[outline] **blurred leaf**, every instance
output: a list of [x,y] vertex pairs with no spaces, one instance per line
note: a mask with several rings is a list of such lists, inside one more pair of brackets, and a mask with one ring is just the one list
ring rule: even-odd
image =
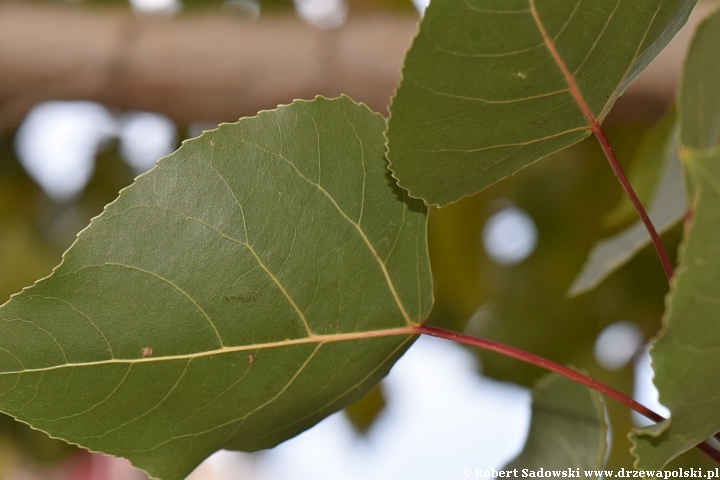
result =
[[52,268],[58,259],[53,250],[43,243],[37,232],[27,218],[19,217],[0,219],[0,302],[4,303],[11,294],[18,291],[23,285],[27,285],[38,279],[46,276],[51,273]]
[[697,29],[685,61],[681,78],[678,99],[678,108],[681,145],[697,149],[709,150],[720,146],[720,89],[717,84],[720,77],[720,19],[717,11],[704,19]]
[[659,390],[661,403],[671,410],[671,420],[637,431],[633,436],[637,466],[641,468],[661,468],[670,460],[702,441],[720,431],[720,398],[718,394],[717,373],[720,369],[720,334],[718,286],[720,282],[720,244],[717,233],[720,217],[720,92],[717,81],[720,75],[720,13],[720,9],[701,22],[691,44],[683,71],[679,101],[680,138],[683,143],[680,152],[688,181],[692,188],[692,218],[681,250],[681,259],[668,298],[663,330],[653,346],[651,352],[655,375],[654,381]]
[[[70,445],[63,441],[51,438],[44,433],[33,429],[27,425],[16,421],[12,418],[6,415],[0,414],[0,439],[11,438],[14,449],[18,449],[22,456],[30,459],[35,463],[45,466],[50,466],[64,460],[77,451],[77,447]],[[0,468],[0,479],[2,477]]]
[[[627,177],[632,186],[635,193],[643,205],[648,205],[652,198],[653,194],[662,191],[659,184],[663,167],[667,162],[667,153],[669,136],[674,135],[674,129],[676,122],[676,116],[674,108],[670,108],[656,125],[647,130],[639,147],[631,162],[630,167],[627,171]],[[622,195],[617,205],[609,212],[603,216],[602,223],[607,227],[615,227],[623,225],[637,219],[638,215],[634,207],[626,195]]]
[[385,408],[386,402],[381,383],[379,383],[368,392],[363,398],[346,408],[344,412],[357,432],[361,434],[366,434],[377,418],[378,414]]
[[545,377],[537,383],[533,390],[532,421],[529,434],[522,452],[503,469],[524,468],[536,470],[541,467],[547,470],[563,470],[572,469],[572,473],[576,473],[576,469],[601,469],[604,465],[608,448],[607,435],[609,426],[606,421],[604,402],[598,393],[563,377],[553,374]]
[[[573,296],[583,293],[595,287],[610,275],[625,264],[642,249],[651,243],[651,239],[644,224],[638,219],[634,224],[616,235],[598,242],[591,252],[587,261],[569,289],[568,295]],[[656,229],[659,234],[665,233],[682,219],[687,209],[686,198],[683,186],[682,170],[678,156],[675,135],[671,133],[665,140],[663,171],[647,212]]]
[[553,0],[454,0],[431,3],[405,61],[401,83],[391,105],[388,135],[390,164],[399,185],[409,190],[411,196],[442,206],[483,189],[541,158],[575,143],[590,134],[589,115],[600,122],[621,93],[669,41],[686,20],[695,0],[639,0],[631,2],[604,0],[561,2]]
[[390,180],[384,156],[384,119],[347,98],[300,101],[233,124],[226,124],[189,142],[141,177],[84,230],[52,275],[13,297],[0,310],[0,409],[37,428],[87,448],[125,457],[157,478],[181,479],[216,449],[224,448],[250,451],[274,446],[365,395],[413,341],[406,327],[423,321],[433,301],[425,242],[425,209],[420,201],[410,201]]

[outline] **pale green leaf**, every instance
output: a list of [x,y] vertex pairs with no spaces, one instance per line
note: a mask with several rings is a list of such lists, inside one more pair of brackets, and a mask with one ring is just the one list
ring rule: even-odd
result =
[[720,282],[720,243],[717,229],[720,224],[720,147],[720,90],[717,85],[720,72],[720,11],[716,11],[701,23],[691,44],[683,71],[679,101],[679,116],[681,147],[681,158],[692,193],[691,200],[692,219],[686,237],[680,249],[680,263],[666,301],[667,305],[663,330],[653,346],[651,352],[655,376],[654,381],[660,393],[660,400],[671,412],[671,419],[633,434],[634,450],[639,468],[659,468],[677,456],[720,430],[720,401],[717,378],[720,367],[720,298],[717,286]]
[[570,471],[574,474],[585,469],[601,469],[604,465],[608,448],[607,437],[609,427],[607,423],[604,402],[598,393],[563,377],[553,374],[545,377],[538,382],[533,390],[532,421],[529,434],[522,452],[505,467],[505,469],[524,468],[535,470],[540,469]]
[[[592,289],[634,257],[638,252],[651,243],[651,239],[642,221],[638,219],[635,223],[618,234],[598,242],[592,250],[588,259],[568,291],[568,296],[574,296]],[[682,170],[677,151],[677,143],[674,133],[665,138],[666,144],[664,155],[665,160],[656,191],[651,200],[647,212],[657,231],[662,234],[681,221],[687,209],[686,197],[683,186]]]
[[720,398],[718,394],[718,373],[720,369],[720,296],[717,286],[720,282],[720,243],[716,229],[720,222],[720,152],[705,154],[695,152],[685,154],[685,167],[697,194],[693,207],[693,216],[687,239],[681,248],[681,265],[678,269],[669,296],[663,331],[651,350],[655,377],[654,381],[660,392],[660,402],[670,409],[672,420],[642,431],[641,436],[633,435],[636,444],[634,452],[639,459],[638,468],[660,468],[672,459],[720,430]]
[[301,101],[220,127],[188,142],[128,188],[82,233],[51,276],[15,296],[0,309],[0,409],[38,429],[84,447],[124,457],[156,478],[181,479],[216,449],[254,450],[272,447],[365,395],[414,340],[407,327],[423,321],[433,301],[425,238],[426,213],[421,201],[411,201],[391,181],[384,156],[384,118],[345,98]]
[[402,81],[392,102],[388,134],[389,158],[394,175],[410,195],[441,206],[476,192],[553,152],[579,141],[590,133],[589,117],[601,122],[617,98],[668,42],[686,20],[696,0],[572,0],[446,0],[431,2],[405,61]]
[[686,146],[698,149],[709,150],[720,146],[720,89],[718,85],[720,78],[720,45],[720,19],[717,11],[705,19],[698,27],[687,55],[683,69],[679,94],[678,103],[681,143]]

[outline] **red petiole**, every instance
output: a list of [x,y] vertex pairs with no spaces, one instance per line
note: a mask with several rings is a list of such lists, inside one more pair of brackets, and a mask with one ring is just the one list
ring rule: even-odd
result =
[[647,230],[660,260],[665,274],[669,282],[673,279],[673,267],[668,255],[658,234],[651,220],[631,186],[620,165],[608,140],[597,121],[593,119],[591,125],[591,129],[600,144],[613,172],[636,210]]
[[[412,329],[416,334],[423,334],[464,344],[499,353],[539,367],[558,374],[594,390],[623,404],[635,411],[656,422],[664,421],[665,418],[617,390],[577,371],[536,355],[517,348],[489,340],[423,324]],[[704,442],[695,446],[716,462],[720,464],[720,452]]]

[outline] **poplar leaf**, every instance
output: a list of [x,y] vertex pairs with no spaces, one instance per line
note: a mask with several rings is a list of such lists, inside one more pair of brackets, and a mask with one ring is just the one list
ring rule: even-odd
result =
[[669,41],[685,22],[696,0],[573,0],[448,0],[431,2],[405,61],[402,80],[390,107],[388,138],[390,165],[400,186],[408,189],[411,196],[442,206],[477,192],[545,156],[577,142],[590,134],[591,121],[602,121],[618,97]]
[[660,402],[671,410],[671,418],[657,425],[635,431],[632,436],[638,468],[658,469],[683,452],[720,431],[720,400],[717,377],[720,370],[720,297],[717,286],[720,282],[720,244],[716,230],[720,222],[720,90],[717,83],[720,73],[720,9],[701,23],[691,44],[683,71],[679,99],[681,158],[691,190],[691,221],[680,251],[680,263],[666,300],[667,308],[661,333],[651,349],[651,353]]
[[681,247],[680,265],[667,298],[667,309],[663,322],[664,328],[651,350],[656,385],[660,393],[660,402],[671,410],[671,420],[638,431],[633,435],[634,453],[638,458],[637,468],[658,469],[683,452],[720,431],[720,398],[718,394],[717,373],[720,369],[720,296],[716,287],[720,282],[720,244],[717,237],[717,227],[720,223],[720,150],[711,154],[685,153],[684,166],[696,193],[693,203],[693,216],[687,238]]
[[345,98],[301,101],[210,131],[184,145],[125,190],[80,235],[51,276],[16,295],[0,308],[0,410],[42,431],[87,448],[125,457],[157,479],[183,479],[208,455],[221,448],[249,451],[273,447],[366,395],[414,340],[410,327],[424,320],[433,301],[426,243],[426,213],[422,202],[410,200],[391,180],[385,163],[384,118]]

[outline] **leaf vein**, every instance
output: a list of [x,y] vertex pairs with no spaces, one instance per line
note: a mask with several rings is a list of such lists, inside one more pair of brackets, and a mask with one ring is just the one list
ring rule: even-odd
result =
[[50,419],[42,419],[48,421],[57,421],[77,417],[84,414],[88,413],[101,405],[110,399],[119,389],[123,385],[134,365],[130,363],[128,368],[122,379],[118,382],[117,386],[103,399],[85,410],[78,412],[74,414]]
[[347,124],[351,127],[360,147],[361,153],[360,163],[362,167],[363,171],[363,178],[361,198],[360,205],[360,213],[357,221],[356,222],[359,226],[362,222],[362,219],[364,211],[365,199],[365,195],[367,175],[365,161],[364,144],[357,132],[356,128],[350,121],[347,115],[347,112],[344,108],[343,111]]
[[597,118],[603,118],[609,110],[614,100],[617,96],[618,91],[624,86],[624,82],[638,57],[639,57],[640,51],[651,28],[661,8],[658,7],[655,11],[652,18],[643,34],[642,38],[638,45],[631,62],[629,62],[620,82],[606,103]]
[[255,259],[260,267],[270,278],[280,290],[283,295],[297,313],[304,326],[308,335],[312,337],[314,335],[310,328],[304,313],[296,303],[292,297],[277,277],[265,264],[261,257],[249,243],[242,242],[224,233],[218,229],[200,220],[170,209],[167,210],[178,214],[189,220],[194,221],[204,226],[213,230],[224,238],[245,247]]
[[196,438],[202,435],[213,432],[237,422],[243,422],[253,414],[275,401],[290,387],[316,354],[322,344],[318,344],[310,355],[303,364],[293,376],[276,395],[243,416],[221,424],[200,432],[190,433],[173,437],[147,449],[128,451],[135,453],[152,451],[166,444],[179,439],[192,437]]
[[193,360],[191,357],[187,362],[183,370],[175,382],[164,397],[155,405],[151,408],[133,419],[119,425],[98,436],[84,437],[87,438],[91,438],[95,439],[104,437],[111,433],[121,429],[128,425],[129,425],[148,415],[157,409],[166,401],[175,390],[186,374],[190,365]]
[[503,15],[528,13],[530,9],[512,10],[502,10],[484,9],[472,6],[468,0],[463,0],[463,2],[467,8],[467,9],[478,13]]
[[12,356],[20,365],[22,369],[25,369],[25,367],[23,363],[14,353],[7,349],[0,347],[0,350],[5,352]]
[[321,407],[288,424],[287,424],[280,428],[267,432],[263,435],[255,438],[258,439],[267,437],[277,432],[282,428],[286,428],[294,425],[324,410],[334,403],[336,402],[356,388],[360,387],[365,382],[373,375],[409,341],[411,337],[409,337],[402,342],[391,352],[387,355],[385,359],[381,362],[364,377],[344,392],[328,402]]
[[111,346],[108,339],[102,331],[94,322],[89,316],[82,312],[74,306],[68,301],[57,297],[50,297],[39,295],[30,295],[30,297],[37,297],[46,299],[51,300],[55,300],[65,304],[74,311],[83,317],[88,320],[88,321],[102,337],[106,344],[108,348],[111,358],[114,358],[114,354]]
[[480,102],[486,104],[512,104],[560,95],[569,92],[569,88],[551,92],[544,93],[526,97],[504,100],[491,100],[480,98],[453,94],[439,91],[424,85],[410,78],[406,78],[406,80],[425,90],[439,96],[456,99]]
[[56,345],[60,351],[66,363],[68,362],[66,354],[61,344],[57,340],[50,332],[36,324],[36,323],[30,320],[26,320],[21,318],[14,318],[12,319],[1,319],[0,321],[5,322],[11,322],[18,321],[23,323],[27,323],[32,325],[50,337]]
[[9,375],[15,375],[25,373],[42,372],[67,368],[104,365],[161,362],[183,360],[206,357],[221,354],[228,354],[270,348],[274,348],[313,343],[322,343],[348,341],[363,339],[403,335],[418,335],[415,325],[397,328],[325,335],[316,335],[312,337],[303,337],[286,340],[228,347],[227,346],[214,350],[185,354],[160,356],[126,359],[119,358],[89,362],[75,362],[37,368],[0,372],[0,376]]
[[601,31],[593,43],[583,60],[580,64],[575,70],[572,74],[573,77],[577,76],[578,72],[583,68],[587,61],[590,57],[604,35],[607,28],[619,7],[622,0],[618,0],[613,10],[607,19]]
[[436,51],[458,57],[465,58],[499,58],[519,55],[525,53],[538,49],[544,45],[542,42],[536,45],[512,51],[499,53],[474,53],[476,54],[458,52],[444,48],[431,37],[425,33],[426,37]]
[[548,140],[578,131],[589,130],[588,126],[583,126],[565,130],[548,136],[547,136],[534,139],[524,142],[494,145],[469,150],[461,149],[440,149],[436,150],[430,149],[412,149],[406,151],[408,152],[416,152],[433,153],[444,152],[467,153],[472,153],[494,149],[512,147],[521,147]]
[[375,248],[365,234],[360,225],[351,219],[342,209],[335,200],[322,186],[308,178],[300,172],[296,166],[281,154],[270,151],[259,145],[243,141],[243,142],[258,148],[285,161],[296,173],[301,179],[313,186],[326,196],[344,219],[354,226],[358,233],[377,261],[385,277],[386,282],[397,305],[408,326],[415,325],[407,313],[398,295],[385,264],[381,259]]
[[[85,269],[95,267],[99,268],[105,266],[116,266],[133,270],[152,276],[174,288],[189,300],[204,317],[213,330],[221,348],[224,347],[222,339],[216,326],[205,310],[201,307],[195,299],[176,284],[170,280],[163,277],[155,272],[131,265],[128,265],[116,262],[107,262],[100,264],[86,265],[74,271],[64,273],[57,276],[59,277],[71,274],[76,274]],[[164,207],[152,206],[145,206],[148,208],[162,208]],[[132,207],[133,208],[142,208],[142,206]]]

